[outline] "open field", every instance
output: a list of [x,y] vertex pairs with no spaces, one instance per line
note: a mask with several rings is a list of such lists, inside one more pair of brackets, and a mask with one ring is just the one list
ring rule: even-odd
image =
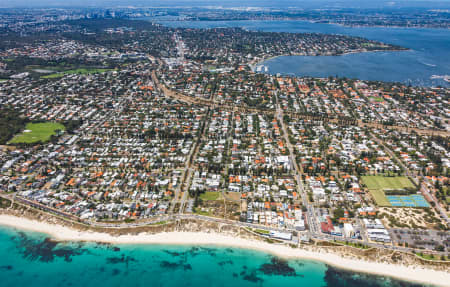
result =
[[390,189],[396,190],[394,189],[414,188],[414,186],[412,182],[406,177],[402,176],[393,177],[375,176],[363,176],[362,178],[363,182],[368,188],[370,190],[375,189],[379,190]]
[[390,202],[389,202],[384,193],[382,190],[369,190],[370,194],[372,195],[376,202],[378,206],[391,206]]
[[56,130],[65,130],[65,126],[59,123],[48,122],[46,123],[28,123],[25,128],[23,132],[15,136],[9,143],[13,144],[20,143],[28,143],[45,142],[50,139],[52,135],[54,135]]
[[225,193],[224,196],[226,200],[227,200],[236,201],[234,202],[240,201],[241,197],[241,193],[235,192],[228,192],[230,193]]
[[372,97],[374,96],[368,98],[376,102],[384,102],[384,99],[380,97]]
[[200,199],[205,200],[218,200],[220,196],[220,192],[206,192],[201,194],[200,195]]
[[393,190],[399,190],[407,188],[414,188],[413,184],[407,177],[399,176],[395,177],[373,176],[363,176],[362,179],[363,183],[365,184],[376,201],[377,205],[382,206],[391,206],[391,204],[385,195],[384,190],[388,189]]
[[48,75],[43,76],[40,78],[46,79],[59,78],[69,74],[90,74],[101,73],[112,70],[112,69],[92,68],[78,68],[80,69],[76,69],[64,71],[59,73],[55,73]]

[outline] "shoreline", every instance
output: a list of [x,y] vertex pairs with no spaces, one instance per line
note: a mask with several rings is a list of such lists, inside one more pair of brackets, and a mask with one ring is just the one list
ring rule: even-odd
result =
[[68,241],[97,242],[126,245],[131,244],[166,245],[211,245],[232,247],[255,250],[271,254],[288,259],[303,259],[317,261],[343,269],[349,270],[355,272],[360,272],[391,277],[412,282],[431,284],[438,286],[450,286],[450,273],[442,271],[438,271],[416,267],[373,262],[344,258],[335,253],[327,252],[324,248],[324,252],[317,252],[254,240],[245,239],[217,233],[195,232],[166,232],[154,234],[144,233],[136,235],[127,235],[113,236],[106,233],[87,231],[80,231],[67,227],[9,215],[0,214],[0,226],[8,226],[13,228],[20,229],[47,234],[58,241]]
[[444,27],[422,26],[412,26],[390,25],[353,25],[330,21],[331,22],[322,22],[319,20],[306,19],[298,18],[284,18],[252,19],[216,19],[218,20],[211,19],[207,20],[191,19],[165,19],[159,20],[157,16],[146,16],[142,17],[133,17],[129,20],[139,20],[143,21],[156,20],[154,21],[150,21],[161,25],[165,22],[239,22],[250,21],[254,22],[259,21],[296,21],[308,23],[313,24],[318,24],[331,25],[338,26],[346,28],[382,28],[405,29],[436,29],[449,30],[450,27]]
[[358,50],[354,51],[350,51],[338,54],[324,55],[307,55],[298,53],[290,54],[286,54],[271,56],[262,59],[255,62],[252,61],[246,64],[248,65],[252,68],[262,64],[267,61],[281,57],[297,56],[308,57],[334,57],[350,55],[355,54],[371,53],[386,52],[402,52],[409,51],[413,50],[409,48],[405,48],[403,49],[384,50],[380,50],[360,51]]

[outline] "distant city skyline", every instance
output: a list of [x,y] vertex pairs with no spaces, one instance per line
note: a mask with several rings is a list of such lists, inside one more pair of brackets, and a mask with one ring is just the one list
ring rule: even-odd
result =
[[71,1],[53,0],[0,0],[0,8],[10,8],[65,7],[108,8],[134,6],[139,7],[208,7],[215,6],[227,8],[236,7],[263,7],[286,8],[292,7],[301,8],[374,8],[393,7],[397,8],[412,7],[441,8],[450,8],[450,0],[399,0],[401,1],[387,0],[378,1],[372,0],[297,0],[292,1],[282,0],[275,1],[263,0],[248,0],[244,1],[230,0],[226,1],[210,0],[170,0],[166,1],[162,0],[89,0],[80,0],[75,3]]
[[137,286],[226,286],[255,287],[326,286],[333,287],[356,286],[390,287],[449,286],[450,271],[450,0],[0,0],[0,271],[4,274],[0,286],[60,287]]

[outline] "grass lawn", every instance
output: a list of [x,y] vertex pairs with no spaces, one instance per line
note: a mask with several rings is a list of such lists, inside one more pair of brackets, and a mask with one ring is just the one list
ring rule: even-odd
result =
[[394,177],[374,176],[363,176],[362,179],[363,183],[371,190],[372,189],[384,190],[385,189],[391,189],[395,190],[407,188],[413,188],[415,187],[411,181],[407,177],[401,176]]
[[364,249],[369,249],[369,247],[367,245],[354,243],[355,242],[350,242],[340,241],[336,240],[335,242],[345,245],[346,245],[357,248]]
[[212,214],[208,211],[204,211],[199,208],[198,208],[194,210],[194,213],[197,214],[205,216],[213,216],[213,214]]
[[394,177],[374,176],[363,176],[362,179],[363,183],[367,186],[370,192],[379,206],[391,206],[385,195],[384,190],[387,189],[397,190],[407,188],[414,188],[413,183],[407,177],[401,176]]
[[200,199],[205,200],[203,201],[214,200],[218,200],[220,196],[220,192],[206,192],[201,194],[200,195]]
[[59,78],[69,74],[89,74],[102,73],[107,71],[111,71],[112,69],[91,68],[90,68],[81,68],[77,69],[69,70],[58,73],[54,73],[49,75],[41,76],[41,78],[46,79]]
[[28,123],[25,128],[25,131],[15,136],[9,143],[15,144],[16,143],[35,143],[40,141],[45,142],[49,140],[52,135],[54,135],[56,130],[65,130],[65,126],[59,123],[48,122],[46,123]]
[[378,206],[391,206],[390,202],[389,202],[384,193],[382,190],[369,190],[370,194],[372,195],[376,202]]
[[446,256],[443,257],[445,258],[440,258],[442,257],[438,255],[428,254],[417,254],[416,252],[416,255],[424,259],[429,260],[435,260],[446,261],[450,259],[450,257]]
[[264,234],[265,235],[271,233],[267,230],[259,229],[253,229],[253,231],[257,233]]
[[384,102],[384,98],[378,97],[368,97],[371,99],[377,102]]

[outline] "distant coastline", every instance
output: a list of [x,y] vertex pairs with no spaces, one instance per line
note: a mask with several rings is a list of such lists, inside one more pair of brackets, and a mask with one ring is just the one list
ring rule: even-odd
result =
[[[271,20],[267,21],[255,20],[227,21],[220,22],[210,21],[159,21],[154,19],[157,23],[170,27],[199,28],[214,28],[218,26],[239,27],[252,31],[265,31],[299,33],[310,33],[335,34],[360,37],[381,42],[409,48],[405,53],[394,50],[386,50],[386,54],[362,53],[356,53],[354,57],[343,58],[317,57],[317,66],[307,59],[300,59],[276,60],[270,62],[268,73],[273,75],[278,73],[286,75],[294,75],[300,77],[326,78],[330,76],[337,76],[372,81],[396,83],[418,87],[435,87],[439,86],[448,87],[450,83],[438,78],[429,78],[433,75],[449,75],[449,62],[446,57],[450,30],[441,28],[367,27],[348,27],[337,24],[329,24],[299,20]],[[277,57],[266,57],[250,63],[254,65]],[[320,63],[323,67],[317,68]],[[424,64],[425,62],[434,66]]]
[[257,18],[253,19],[247,18],[240,18],[220,19],[210,18],[206,19],[190,18],[181,18],[167,19],[169,18],[162,19],[158,19],[158,16],[150,16],[146,17],[141,17],[129,18],[135,20],[157,20],[165,22],[187,22],[191,21],[196,22],[208,22],[249,21],[300,21],[307,22],[313,24],[319,24],[334,25],[349,28],[387,28],[410,29],[438,29],[449,30],[450,27],[429,26],[423,25],[412,26],[402,25],[385,25],[371,24],[363,25],[349,24],[341,23],[333,21],[326,21],[314,20],[302,18],[285,17],[275,18]]
[[265,58],[259,59],[255,61],[252,61],[248,64],[252,69],[257,66],[262,64],[267,61],[282,57],[297,56],[301,56],[322,57],[329,57],[342,56],[354,54],[367,53],[388,52],[396,52],[409,51],[412,49],[400,47],[398,49],[380,50],[379,49],[373,50],[362,50],[350,51],[342,53],[336,53],[328,55],[308,55],[296,53],[292,54],[283,54],[274,56],[270,56]]
[[414,282],[442,286],[450,286],[449,278],[450,274],[447,272],[428,269],[417,266],[408,266],[366,261],[346,258],[323,249],[319,251],[314,251],[298,248],[292,248],[285,245],[273,244],[265,242],[211,232],[163,232],[154,234],[146,233],[131,234],[115,236],[107,233],[88,231],[83,231],[68,227],[4,214],[0,214],[0,225],[7,226],[19,229],[47,234],[59,241],[71,241],[98,242],[116,244],[137,244],[160,245],[205,245],[228,246],[246,249],[251,249],[260,251],[286,258],[295,258],[319,261],[339,268],[359,272],[381,275]]

